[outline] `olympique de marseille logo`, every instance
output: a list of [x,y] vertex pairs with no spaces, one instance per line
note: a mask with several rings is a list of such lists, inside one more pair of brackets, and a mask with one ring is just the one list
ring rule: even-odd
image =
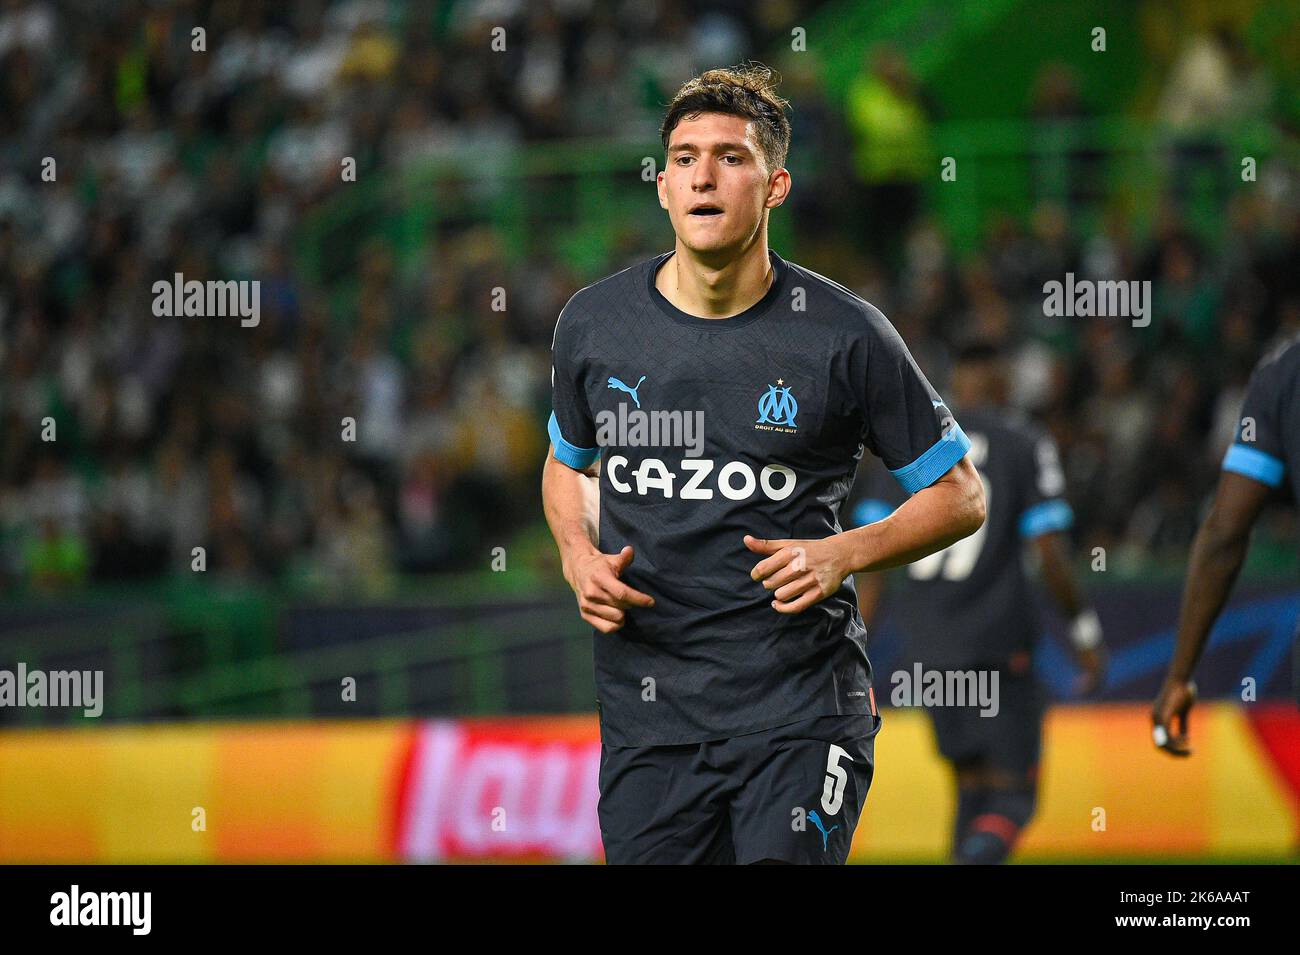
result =
[[758,430],[770,430],[790,433],[797,429],[795,418],[798,411],[798,403],[793,395],[789,386],[784,386],[784,380],[779,378],[776,385],[768,385],[768,390],[758,400],[758,409],[760,416],[755,426]]

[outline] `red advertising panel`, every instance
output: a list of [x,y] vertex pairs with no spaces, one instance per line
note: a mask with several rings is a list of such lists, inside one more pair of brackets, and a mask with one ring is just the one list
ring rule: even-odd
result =
[[398,823],[398,854],[406,861],[497,859],[545,859],[587,861],[603,857],[596,808],[600,746],[594,717],[518,721],[435,721],[420,725],[407,769]]

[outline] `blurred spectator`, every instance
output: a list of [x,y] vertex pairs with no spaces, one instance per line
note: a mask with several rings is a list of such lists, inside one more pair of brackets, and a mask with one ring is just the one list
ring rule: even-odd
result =
[[[560,137],[653,144],[663,104],[692,72],[764,49],[785,49],[802,4],[542,3],[191,0],[151,5],[3,1],[0,17],[0,587],[47,590],[187,573],[200,546],[216,579],[305,581],[336,591],[386,592],[398,572],[468,571],[541,521],[537,479],[549,402],[549,347],[557,314],[590,270],[608,273],[666,248],[667,227],[626,214],[598,174],[545,174],[514,183],[515,147]],[[934,110],[899,50],[877,45],[837,99],[812,53],[782,54],[793,130],[793,200],[775,219],[779,251],[852,287],[887,313],[941,389],[951,343],[975,331],[1006,344],[1015,362],[1014,402],[1044,419],[1061,444],[1081,539],[1156,555],[1182,555],[1232,429],[1250,368],[1267,346],[1300,331],[1300,183],[1284,162],[1261,168],[1259,183],[1222,199],[1208,231],[1194,230],[1179,196],[1198,163],[1213,162],[1222,125],[1268,109],[1269,82],[1231,32],[1194,38],[1168,80],[1159,112],[1175,138],[1175,178],[1149,229],[1132,206],[1103,195],[1107,158],[1074,140],[1091,116],[1074,73],[1058,62],[1043,66],[1024,106],[1046,164],[1035,168],[1026,208],[991,216],[974,251],[962,253],[923,194],[940,170],[929,145]],[[1114,320],[1046,316],[1042,284],[1072,271],[1085,278],[1151,280],[1156,313],[1148,332],[1123,335]],[[153,316],[151,285],[179,273],[187,279],[258,279],[262,318],[254,329],[233,319]],[[208,50],[192,50],[191,29],[205,24]],[[45,155],[58,158],[54,182],[40,178]],[[498,25],[509,40],[499,53],[488,46]],[[343,178],[343,157],[356,160],[356,180]]]
[[1030,113],[1036,128],[1036,147],[1033,158],[1036,197],[1043,199],[1055,199],[1074,211],[1101,197],[1103,189],[1104,153],[1090,142],[1088,122],[1092,117],[1080,94],[1077,75],[1068,65],[1052,61],[1042,67],[1034,83]]
[[1169,132],[1174,197],[1180,204],[1187,199],[1198,176],[1207,176],[1215,202],[1223,200],[1230,163],[1217,136],[1232,124],[1261,119],[1270,102],[1272,92],[1267,73],[1256,65],[1242,39],[1227,26],[1191,37],[1175,63],[1158,105],[1158,116]]
[[934,173],[929,137],[929,116],[931,112],[902,54],[891,46],[880,45],[869,51],[864,71],[855,79],[848,92],[848,121],[856,137],[855,170],[864,192],[864,206],[859,220],[865,227],[860,238],[879,251],[892,265],[897,263],[900,240],[919,209],[922,181]]

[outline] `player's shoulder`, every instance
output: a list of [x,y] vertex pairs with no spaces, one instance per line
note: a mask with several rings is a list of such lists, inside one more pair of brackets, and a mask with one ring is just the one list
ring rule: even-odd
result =
[[661,254],[654,257],[639,261],[617,272],[596,281],[579,289],[570,298],[560,314],[572,313],[576,320],[596,314],[614,302],[626,302],[630,293],[644,288],[649,270],[665,258],[667,254]]
[[783,260],[790,271],[789,286],[791,290],[803,288],[808,301],[808,312],[833,323],[849,334],[874,335],[894,331],[892,324],[880,309],[839,282],[789,260]]
[[1261,405],[1273,407],[1281,414],[1294,414],[1300,400],[1300,332],[1287,337],[1269,347],[1254,368],[1248,384],[1246,402],[1257,409]]
[[565,335],[578,335],[586,333],[596,326],[608,327],[608,317],[617,306],[626,305],[646,285],[648,272],[667,255],[662,254],[636,263],[585,286],[573,293],[561,310],[556,324],[557,336],[562,326]]
[[1260,359],[1255,370],[1255,375],[1262,378],[1266,377],[1279,382],[1294,382],[1300,374],[1300,331],[1274,344]]

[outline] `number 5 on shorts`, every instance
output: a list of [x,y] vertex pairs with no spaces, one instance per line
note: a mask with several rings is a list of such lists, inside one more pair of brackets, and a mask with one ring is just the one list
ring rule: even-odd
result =
[[832,743],[828,751],[827,768],[821,802],[822,809],[829,815],[835,815],[842,805],[848,778],[848,771],[840,765],[841,758],[848,757],[851,764],[852,758],[847,751],[838,745]]

